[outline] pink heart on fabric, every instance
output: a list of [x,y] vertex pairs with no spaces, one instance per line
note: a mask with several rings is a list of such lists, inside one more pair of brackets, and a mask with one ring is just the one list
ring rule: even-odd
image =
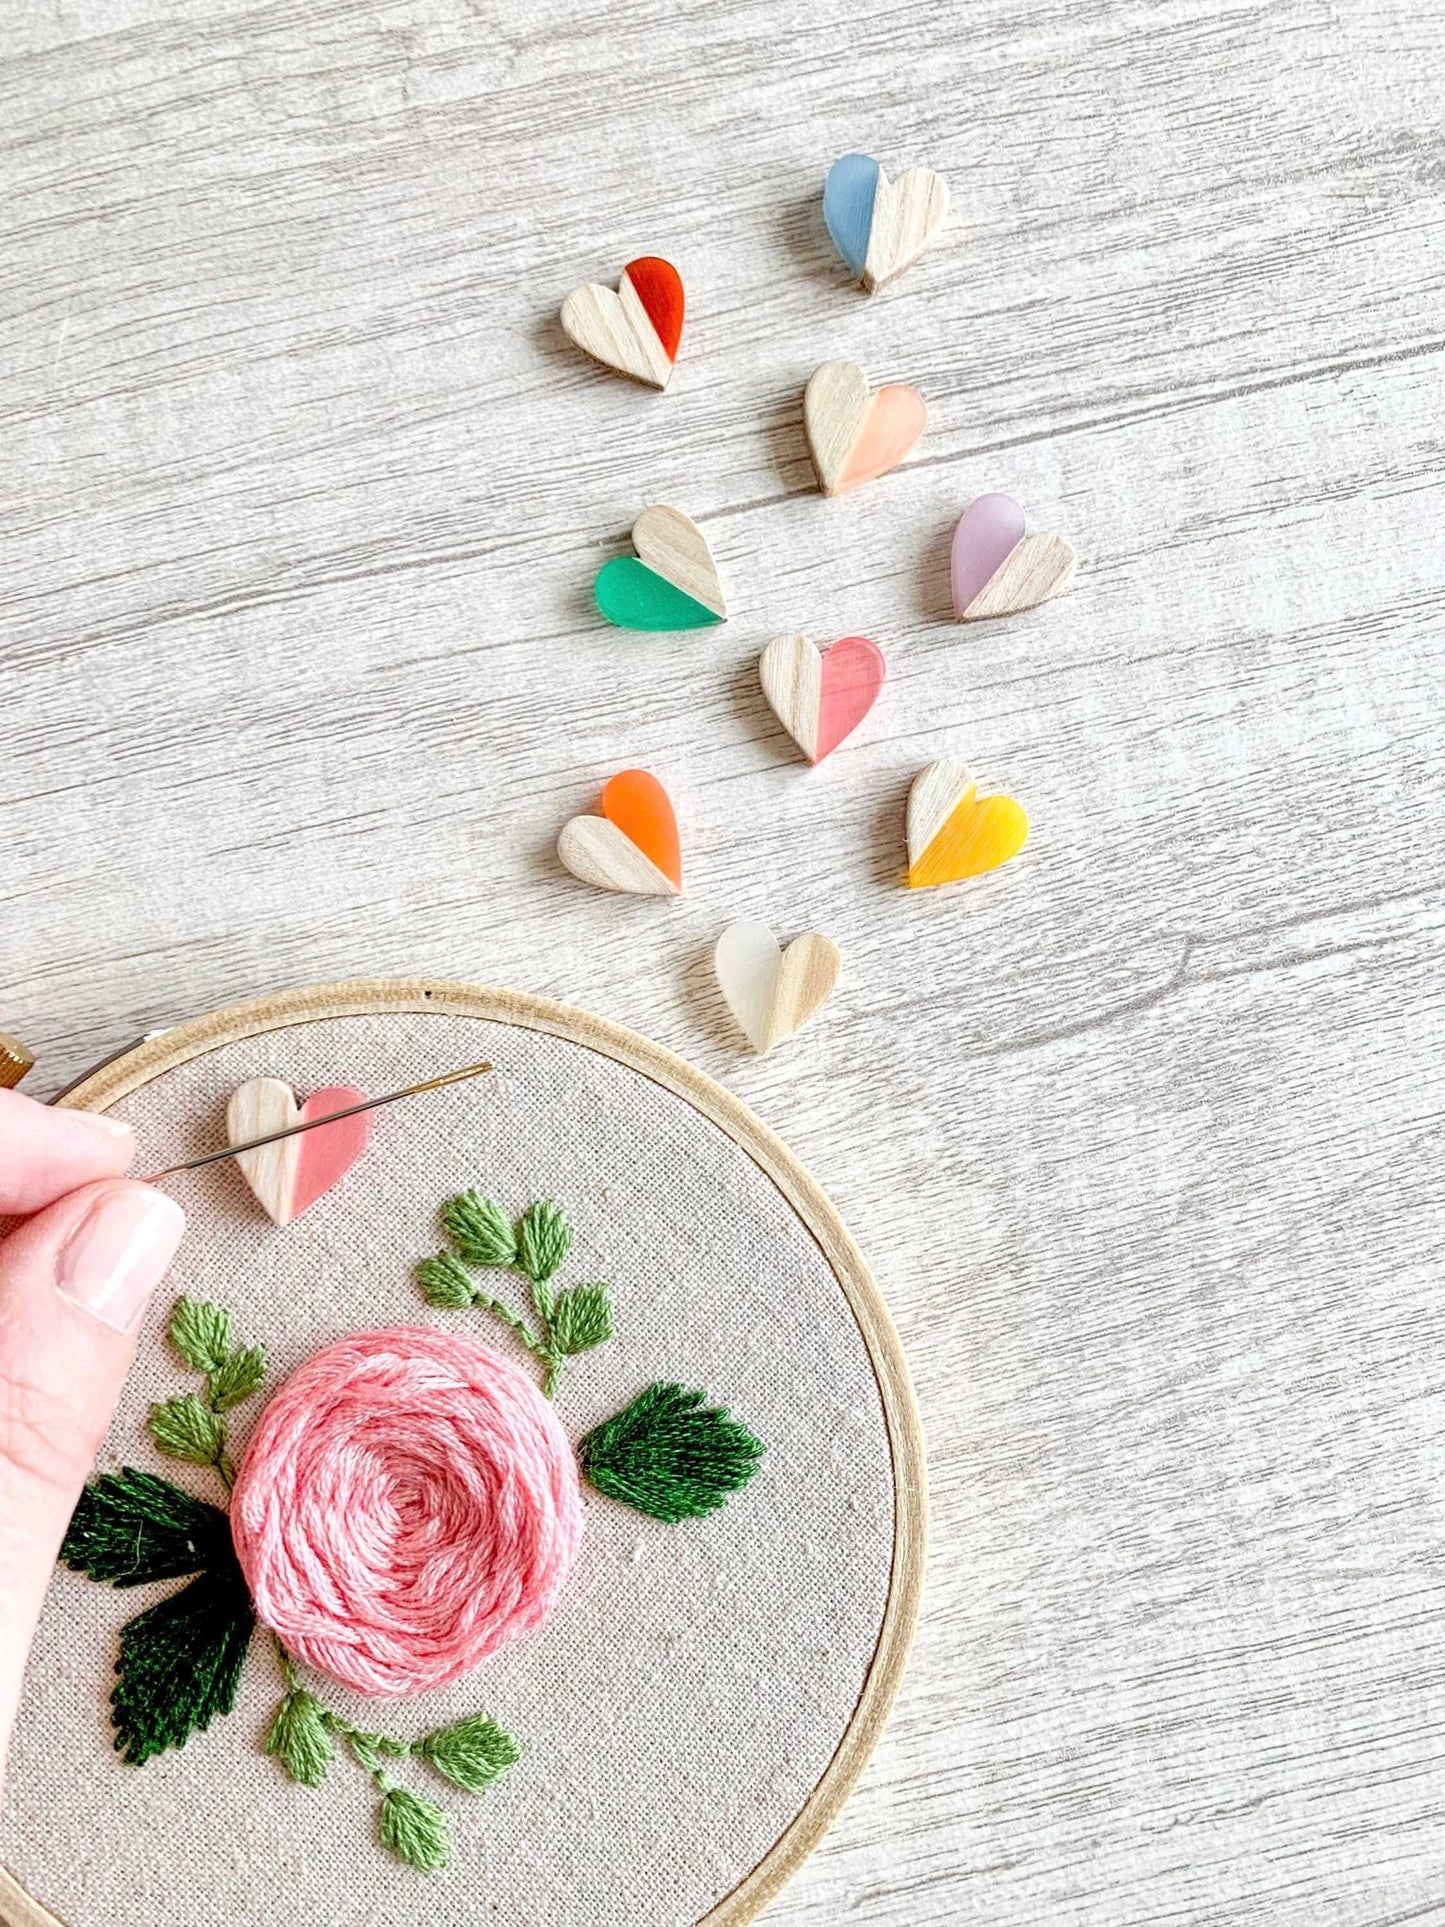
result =
[[[364,1111],[237,1155],[237,1165],[259,1202],[279,1226],[291,1223],[341,1180],[366,1150],[371,1135],[372,1112]],[[353,1086],[332,1086],[316,1091],[300,1106],[290,1085],[280,1079],[262,1077],[250,1080],[231,1094],[226,1115],[228,1141],[234,1145],[252,1142],[366,1102],[368,1094]]]
[[[366,1111],[330,1124],[321,1125],[301,1135],[293,1192],[292,1217],[299,1216],[344,1177],[369,1146],[373,1113]],[[312,1094],[301,1108],[301,1123],[365,1102],[368,1094],[355,1087],[332,1086]]]

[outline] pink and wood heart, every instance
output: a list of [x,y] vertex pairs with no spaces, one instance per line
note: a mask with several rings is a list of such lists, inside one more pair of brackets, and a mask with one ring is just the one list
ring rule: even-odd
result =
[[[348,1173],[371,1141],[372,1113],[368,1111],[323,1125],[241,1155],[235,1160],[253,1193],[275,1223],[282,1226],[294,1221]],[[227,1104],[226,1123],[228,1143],[239,1144],[338,1112],[367,1100],[367,1093],[350,1086],[332,1086],[316,1091],[301,1105],[291,1085],[274,1078],[256,1078],[236,1088]]]
[[766,647],[759,661],[760,682],[767,700],[785,728],[812,763],[817,764],[841,744],[868,714],[881,691],[887,670],[882,652],[868,637],[844,637],[821,653],[805,636],[794,634],[775,637]]

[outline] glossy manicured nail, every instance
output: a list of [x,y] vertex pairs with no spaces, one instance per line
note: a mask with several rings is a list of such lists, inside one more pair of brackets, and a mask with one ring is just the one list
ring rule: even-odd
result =
[[147,1187],[131,1184],[104,1190],[96,1196],[60,1250],[56,1261],[56,1286],[61,1295],[98,1320],[118,1331],[127,1331],[136,1323],[151,1293],[163,1275],[179,1243],[185,1224],[184,1214],[174,1200]]

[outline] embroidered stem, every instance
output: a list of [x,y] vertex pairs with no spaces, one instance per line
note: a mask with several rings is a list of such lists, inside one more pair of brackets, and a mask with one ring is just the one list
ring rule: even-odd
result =
[[358,1727],[322,1702],[303,1684],[298,1666],[278,1637],[271,1635],[287,1690],[266,1742],[266,1750],[276,1756],[292,1779],[311,1788],[320,1785],[335,1754],[332,1734],[342,1741],[382,1795],[378,1821],[382,1843],[406,1863],[429,1873],[446,1865],[449,1846],[449,1823],[445,1811],[433,1801],[398,1784],[386,1770],[385,1762],[418,1758],[463,1791],[480,1794],[520,1759],[521,1748],[490,1718],[475,1714],[410,1742]]
[[262,1348],[234,1345],[230,1314],[219,1306],[182,1296],[173,1309],[169,1338],[189,1366],[204,1375],[203,1393],[183,1393],[152,1405],[147,1424],[159,1449],[168,1456],[213,1468],[229,1493],[235,1482],[236,1468],[227,1451],[228,1428],[225,1413],[257,1392],[265,1378],[266,1362]]
[[[444,1310],[483,1309],[501,1321],[544,1366],[541,1390],[550,1400],[556,1393],[564,1360],[599,1345],[613,1335],[611,1292],[604,1283],[588,1283],[557,1292],[549,1281],[569,1254],[575,1233],[559,1207],[550,1200],[534,1200],[514,1226],[500,1206],[473,1190],[452,1199],[441,1211],[442,1222],[456,1253],[443,1252],[421,1262],[416,1272],[427,1302]],[[539,1331],[506,1305],[481,1289],[472,1279],[465,1266],[515,1270],[528,1279]]]

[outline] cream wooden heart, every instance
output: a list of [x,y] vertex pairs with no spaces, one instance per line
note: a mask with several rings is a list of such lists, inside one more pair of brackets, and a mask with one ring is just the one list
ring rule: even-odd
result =
[[892,183],[879,171],[862,281],[865,290],[872,292],[908,268],[926,250],[947,214],[949,202],[947,186],[942,177],[928,168],[914,167],[903,170]]
[[815,932],[802,933],[783,951],[770,929],[758,923],[738,920],[724,929],[715,948],[714,963],[720,989],[737,1023],[759,1054],[765,1054],[797,1031],[831,995],[841,967],[840,953],[830,940]]

